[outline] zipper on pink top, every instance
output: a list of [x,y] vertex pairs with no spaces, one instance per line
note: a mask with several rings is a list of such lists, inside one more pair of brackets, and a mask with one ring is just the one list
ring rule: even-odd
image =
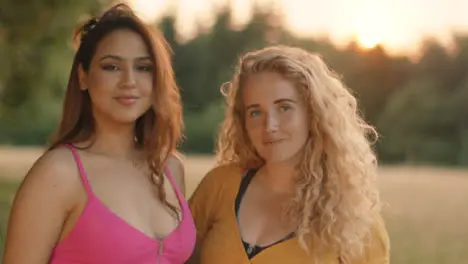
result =
[[157,238],[158,244],[158,249],[157,262],[155,263],[159,264],[162,262],[160,261],[163,251],[163,240],[159,238]]

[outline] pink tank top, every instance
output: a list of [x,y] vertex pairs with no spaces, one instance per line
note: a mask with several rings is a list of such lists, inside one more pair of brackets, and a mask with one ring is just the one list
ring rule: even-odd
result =
[[88,201],[75,225],[68,235],[57,245],[52,254],[50,264],[183,264],[190,256],[195,246],[196,234],[194,223],[186,201],[175,183],[169,170],[166,170],[166,174],[170,181],[178,197],[182,213],[182,218],[177,228],[165,238],[156,239],[149,236],[130,225],[124,220],[109,210],[92,191],[82,164],[77,152],[72,146],[67,145],[74,155],[82,180],[88,194]]

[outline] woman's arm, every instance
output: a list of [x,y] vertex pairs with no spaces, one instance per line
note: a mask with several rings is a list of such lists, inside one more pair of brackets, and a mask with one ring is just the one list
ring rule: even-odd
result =
[[73,206],[73,195],[76,194],[77,185],[76,184],[80,177],[76,177],[77,171],[76,166],[70,153],[65,153],[66,150],[61,149],[57,149],[44,154],[33,166],[24,179],[16,194],[12,207],[7,230],[5,251],[2,264],[21,264],[25,263],[44,264],[49,263],[50,256],[61,234],[63,224],[69,212]]

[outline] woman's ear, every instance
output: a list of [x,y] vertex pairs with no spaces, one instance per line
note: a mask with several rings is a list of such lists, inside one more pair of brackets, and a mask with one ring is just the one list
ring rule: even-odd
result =
[[78,70],[78,75],[80,87],[80,90],[85,91],[88,89],[87,82],[87,74],[84,70],[82,66],[83,65],[79,65]]

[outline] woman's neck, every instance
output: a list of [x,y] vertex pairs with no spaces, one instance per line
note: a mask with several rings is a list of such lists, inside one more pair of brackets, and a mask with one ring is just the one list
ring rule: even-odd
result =
[[98,154],[106,156],[117,159],[128,160],[135,160],[137,152],[134,133],[134,129],[133,125],[129,124],[123,125],[115,125],[111,126],[97,125],[95,131],[93,138],[92,144],[89,149],[89,151]]
[[293,194],[295,191],[296,183],[295,179],[298,172],[297,171],[294,165],[290,163],[285,162],[281,163],[267,163],[258,171],[263,180],[263,184],[270,190],[275,193],[285,195]]

